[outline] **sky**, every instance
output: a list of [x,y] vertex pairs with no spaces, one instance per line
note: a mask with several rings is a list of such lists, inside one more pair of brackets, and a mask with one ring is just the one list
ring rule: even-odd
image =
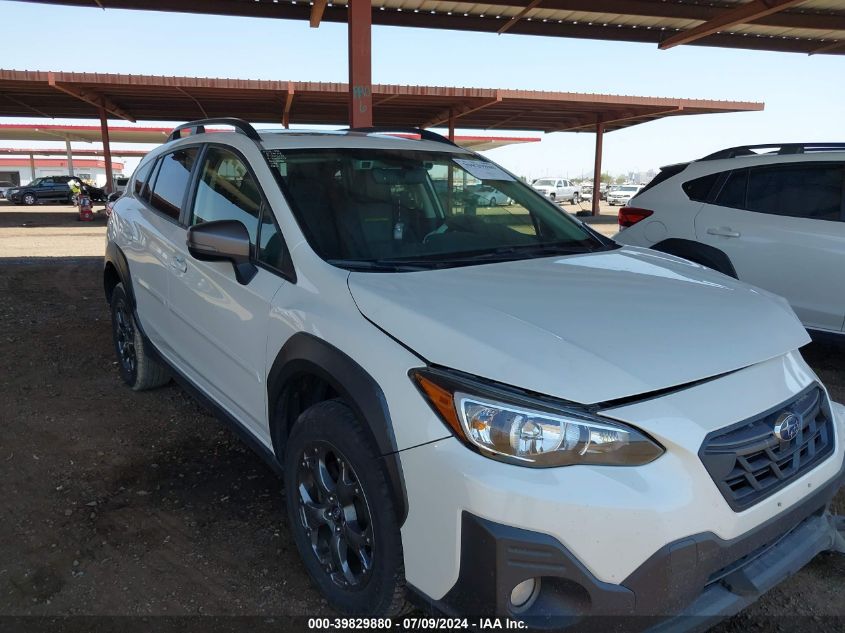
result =
[[[656,45],[373,26],[373,83],[540,90],[766,102],[764,112],[686,116],[652,122],[605,134],[603,169],[615,174],[639,171],[700,157],[718,149],[742,144],[845,140],[845,57],[750,51],[684,46],[660,52]],[[4,25],[31,25],[35,28],[5,28],[0,43],[0,69],[174,75],[303,81],[347,81],[346,25],[326,23],[312,30],[306,22],[55,6],[33,3],[3,2]],[[491,150],[485,154],[517,174],[531,178],[552,175],[574,178],[591,174],[595,139],[594,133],[557,133],[546,135],[520,132],[515,135],[542,136],[542,142]],[[45,122],[41,119],[10,119],[6,122]],[[137,161],[125,160],[130,170]]]

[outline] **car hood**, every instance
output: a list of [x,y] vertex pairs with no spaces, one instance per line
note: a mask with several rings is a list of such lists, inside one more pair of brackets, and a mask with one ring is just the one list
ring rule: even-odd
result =
[[626,247],[608,252],[517,261],[408,273],[350,273],[348,285],[362,315],[431,363],[581,404],[599,403],[680,385],[736,370],[783,354],[806,344],[810,338],[784,299],[684,260],[645,249]]

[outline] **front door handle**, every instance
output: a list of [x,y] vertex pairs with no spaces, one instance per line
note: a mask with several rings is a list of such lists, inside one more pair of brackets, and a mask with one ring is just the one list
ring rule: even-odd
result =
[[187,271],[187,264],[185,258],[181,256],[174,256],[171,265],[174,269],[178,271],[183,273]]
[[738,238],[741,236],[740,232],[732,230],[730,227],[719,227],[717,228],[708,228],[706,232],[710,235],[726,237],[733,238]]

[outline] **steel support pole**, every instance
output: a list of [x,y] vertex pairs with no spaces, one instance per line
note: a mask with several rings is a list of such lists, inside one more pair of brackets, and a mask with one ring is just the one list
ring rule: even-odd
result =
[[69,139],[66,139],[66,152],[68,169],[68,173],[70,176],[74,176],[74,169],[72,153],[71,144]]
[[351,127],[369,127],[373,126],[372,101],[372,46],[371,42],[372,20],[372,11],[371,0],[348,0],[348,30],[349,98],[349,115]]
[[595,156],[592,201],[592,216],[598,216],[600,212],[600,195],[601,173],[604,127],[604,123],[599,119],[596,125],[596,133]]
[[105,165],[106,179],[106,184],[105,189],[107,193],[113,192],[113,184],[112,159],[108,126],[107,119],[107,114],[105,108],[101,105],[100,110],[101,140],[103,147]]
[[36,166],[34,157],[33,153],[29,154],[30,165],[31,175],[31,181],[36,179]]

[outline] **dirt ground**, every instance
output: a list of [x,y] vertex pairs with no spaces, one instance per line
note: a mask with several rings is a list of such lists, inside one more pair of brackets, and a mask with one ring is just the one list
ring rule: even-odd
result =
[[[22,217],[0,212],[0,474],[3,479],[0,528],[0,616],[88,616],[239,615],[247,616],[332,615],[308,580],[286,527],[281,484],[269,469],[234,436],[175,386],[134,394],[121,384],[112,351],[107,309],[102,296],[100,257],[15,258],[5,231]],[[793,630],[783,616],[814,615],[815,630],[839,630],[835,621],[820,616],[845,614],[845,556],[822,555],[746,612],[719,627],[720,631]],[[845,350],[813,344],[803,352],[839,401],[845,399]],[[44,229],[50,222],[37,207],[33,212]],[[845,495],[839,494],[837,510],[845,513]],[[62,251],[52,239],[54,255]],[[27,252],[27,244],[13,246]]]

